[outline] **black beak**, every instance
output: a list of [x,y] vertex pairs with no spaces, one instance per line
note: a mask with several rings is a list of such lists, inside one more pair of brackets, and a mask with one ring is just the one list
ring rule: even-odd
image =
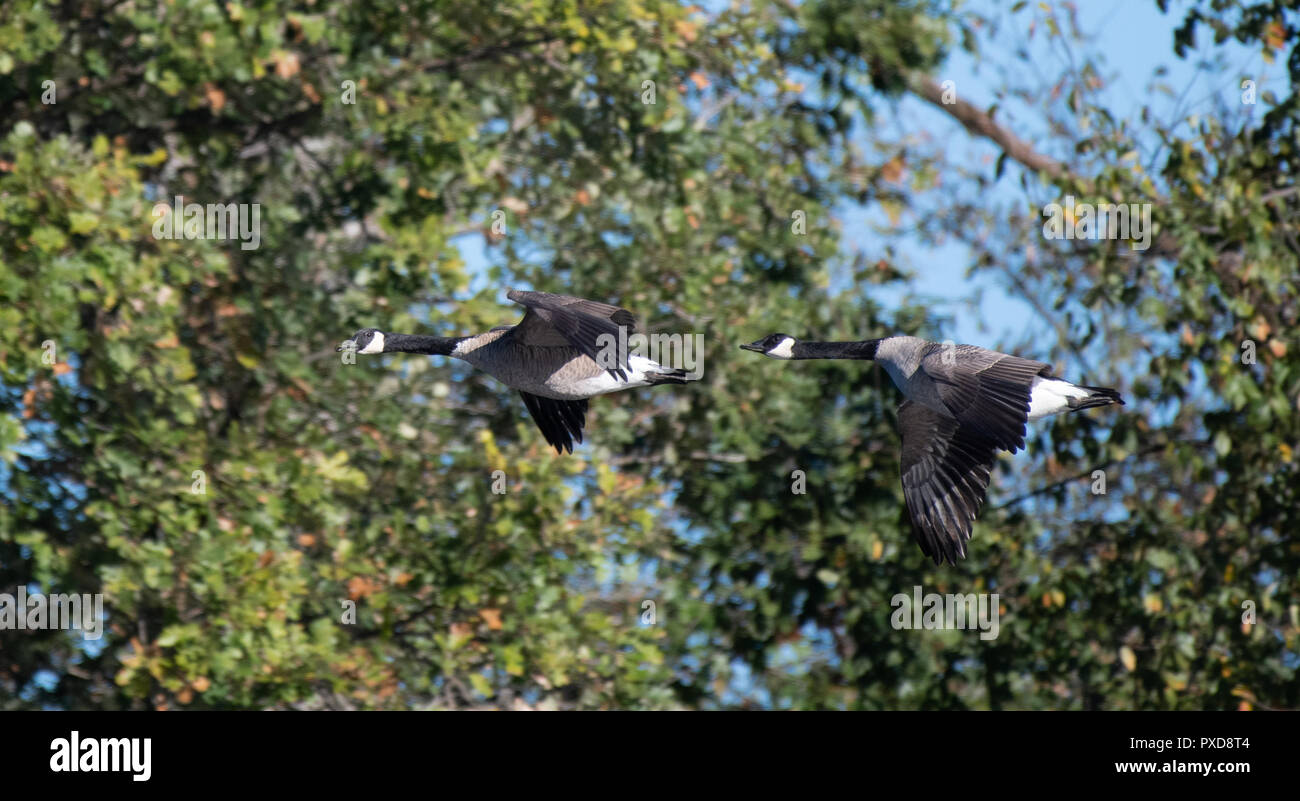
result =
[[341,344],[336,348],[336,352],[341,352],[345,350],[344,344],[346,344],[351,341],[350,340],[342,344]]
[[761,346],[761,340],[753,343],[745,344],[738,346],[742,349],[758,353],[765,353],[765,349]]

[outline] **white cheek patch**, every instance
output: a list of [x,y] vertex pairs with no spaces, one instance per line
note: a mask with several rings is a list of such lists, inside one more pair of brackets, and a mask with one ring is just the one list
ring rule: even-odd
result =
[[376,331],[370,343],[365,348],[356,352],[362,354],[377,354],[382,353],[384,349],[385,339],[383,333]]
[[793,358],[792,348],[796,341],[791,337],[785,337],[779,344],[766,352],[766,355],[775,358],[788,360]]

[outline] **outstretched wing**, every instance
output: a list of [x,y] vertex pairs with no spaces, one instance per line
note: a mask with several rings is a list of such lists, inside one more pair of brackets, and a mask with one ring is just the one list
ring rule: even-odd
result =
[[545,347],[572,346],[602,366],[615,365],[607,368],[610,375],[625,382],[630,368],[627,352],[616,353],[604,349],[612,342],[615,346],[636,330],[636,318],[627,310],[611,305],[569,296],[538,292],[511,290],[506,294],[509,299],[525,306],[529,310],[510,335],[522,344]]
[[1050,374],[1050,365],[973,346],[963,345],[952,347],[950,355],[946,352],[949,346],[937,345],[922,359],[921,368],[931,378],[944,405],[960,423],[982,433],[1002,449],[1014,452],[1024,447],[1033,379]]
[[899,427],[902,439],[901,470],[903,491],[914,535],[923,552],[939,565],[945,560],[955,565],[958,558],[966,556],[965,543],[970,539],[973,522],[985,500],[991,472],[999,445],[981,431],[908,400],[899,407]]
[[558,400],[535,395],[521,391],[520,393],[535,423],[547,441],[561,454],[567,451],[572,453],[574,440],[580,443],[584,440],[582,435],[588,404],[587,399],[575,400]]

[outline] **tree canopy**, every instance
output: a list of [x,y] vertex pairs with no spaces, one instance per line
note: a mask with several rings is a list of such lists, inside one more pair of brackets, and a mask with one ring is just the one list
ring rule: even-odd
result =
[[[1300,706],[1300,532],[1297,157],[1298,19],[1283,2],[1161,2],[1178,27],[1169,53],[1238,45],[1285,66],[1287,85],[1243,104],[1161,121],[1120,115],[1099,90],[1109,79],[1088,50],[1048,88],[1004,87],[1042,115],[1026,130],[942,83],[953,52],[977,53],[989,20],[938,0],[779,0],[703,8],[660,0],[520,0],[506,4],[160,0],[12,1],[0,9],[0,592],[104,593],[106,634],[0,629],[0,708],[1271,708]],[[918,234],[968,246],[973,277],[1000,280],[1052,322],[1056,343],[979,342],[1066,365],[1124,390],[1129,406],[1035,425],[1029,450],[1002,462],[964,563],[935,568],[916,549],[902,511],[895,389],[870,363],[773,363],[735,347],[774,331],[846,341],[903,332],[943,340],[945,320],[917,301],[886,305],[880,292],[915,280],[899,239]],[[452,336],[518,320],[503,291],[516,286],[618,302],[651,330],[703,335],[703,380],[593,400],[586,446],[557,457],[534,428],[516,394],[459,362],[418,357],[342,360],[334,346],[361,326]],[[1150,204],[1155,236],[1145,252],[1118,241],[1045,241],[1041,208],[1068,195],[1080,203]],[[895,630],[890,599],[919,585],[938,593],[999,593],[1002,633]],[[255,250],[231,241],[155,237],[155,205],[178,197],[200,204],[259,204],[261,238]],[[900,133],[887,120],[908,99],[930,102],[957,135],[995,147],[997,162],[965,165]],[[1068,6],[1016,7],[1007,20],[1079,47]],[[885,211],[871,246],[845,246],[846,209]]]

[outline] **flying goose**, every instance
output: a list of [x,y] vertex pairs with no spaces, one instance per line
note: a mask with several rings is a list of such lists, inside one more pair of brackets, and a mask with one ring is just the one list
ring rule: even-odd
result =
[[583,299],[550,293],[510,290],[506,296],[528,310],[516,326],[499,326],[479,335],[449,338],[384,332],[371,328],[361,329],[335,350],[354,349],[359,355],[397,352],[452,356],[464,360],[519,391],[534,422],[557,453],[572,452],[574,439],[581,444],[589,397],[637,387],[668,383],[683,384],[694,379],[685,370],[665,367],[649,359],[617,350],[637,328],[634,316],[623,308]]
[[973,522],[985,498],[997,450],[1014,453],[1025,445],[1026,421],[1066,412],[1124,403],[1116,389],[1082,386],[1051,376],[1050,365],[970,345],[945,345],[910,336],[896,336],[857,342],[806,342],[778,333],[739,347],[779,359],[857,359],[878,361],[906,398],[899,408],[898,417],[902,442],[901,475],[905,500],[915,538],[924,554],[939,564],[965,556]]

